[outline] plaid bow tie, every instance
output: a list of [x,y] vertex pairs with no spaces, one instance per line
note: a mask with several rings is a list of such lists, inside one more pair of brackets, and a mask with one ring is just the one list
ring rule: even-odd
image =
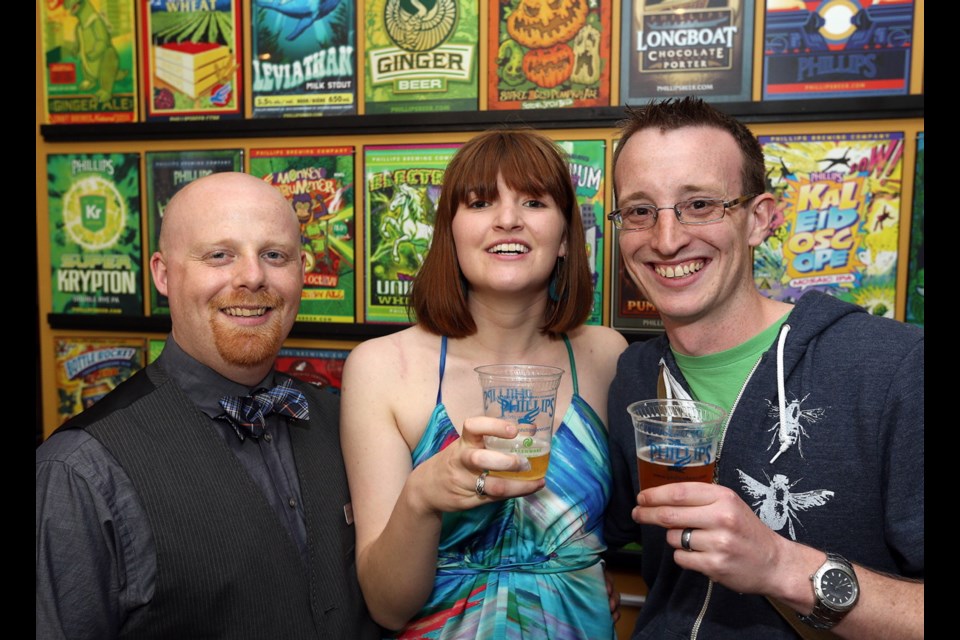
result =
[[264,389],[247,396],[225,396],[218,401],[226,413],[225,417],[232,425],[241,441],[248,436],[258,440],[266,431],[266,416],[275,413],[299,419],[308,419],[309,411],[305,396],[294,387],[291,379],[286,379],[279,385],[268,390]]

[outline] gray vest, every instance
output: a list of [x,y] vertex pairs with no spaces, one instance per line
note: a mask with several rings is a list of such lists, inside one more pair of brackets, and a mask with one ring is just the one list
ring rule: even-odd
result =
[[379,635],[366,612],[356,577],[354,527],[345,520],[344,512],[349,496],[339,444],[337,400],[305,384],[296,383],[309,400],[311,418],[308,423],[291,422],[290,431],[306,519],[309,564],[305,568],[295,544],[262,493],[225,443],[208,417],[200,412],[158,365],[149,365],[110,395],[122,399],[121,406],[86,428],[118,459],[136,487],[155,538],[157,553],[157,581],[155,595],[147,610],[122,632],[124,638],[365,638]]

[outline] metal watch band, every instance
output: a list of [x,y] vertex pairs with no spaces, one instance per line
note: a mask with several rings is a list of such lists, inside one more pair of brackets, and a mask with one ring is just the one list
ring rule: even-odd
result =
[[[839,611],[829,607],[818,597],[816,588],[814,588],[815,600],[814,608],[809,616],[797,614],[800,621],[813,628],[821,630],[830,630],[837,624],[849,613],[850,609]],[[821,567],[831,564],[840,565],[846,569],[856,583],[856,576],[852,566],[846,559],[837,554],[828,552],[826,561]],[[820,569],[809,577],[812,583]]]
[[843,619],[847,612],[841,612],[830,609],[817,600],[814,606],[812,613],[808,616],[797,614],[801,622],[813,628],[823,630],[828,630],[832,628]]

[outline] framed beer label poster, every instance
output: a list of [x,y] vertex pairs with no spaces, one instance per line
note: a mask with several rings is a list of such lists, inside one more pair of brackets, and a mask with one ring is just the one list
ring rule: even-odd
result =
[[612,308],[611,321],[611,327],[624,332],[644,334],[658,334],[663,332],[663,324],[656,306],[646,298],[637,288],[624,267],[620,254],[616,233],[612,242],[613,250],[611,265],[612,276],[611,281],[612,292],[611,299]]
[[593,285],[594,301],[587,324],[602,325],[604,234],[604,196],[606,185],[604,170],[606,142],[602,140],[579,140],[577,141],[561,141],[557,143],[567,154],[571,177],[573,181],[585,236],[588,261]]
[[136,153],[115,153],[111,154],[50,154],[47,159],[47,168],[52,294],[52,313],[75,314],[143,315],[143,290],[141,278],[140,155]]
[[342,0],[319,2],[272,0],[260,0],[251,6],[251,35],[252,101],[253,117],[300,117],[326,115],[356,114],[356,67],[355,46],[356,38],[355,3]]
[[754,250],[754,278],[760,291],[773,299],[792,303],[809,290],[819,290],[865,308],[872,314],[895,318],[904,140],[903,132],[865,132],[794,135],[760,136],[767,168],[767,191],[777,196],[777,210],[767,238]]
[[[215,150],[151,151],[145,153],[146,177],[146,198],[148,242],[148,260],[159,248],[159,237],[164,211],[171,198],[181,189],[194,180],[217,172],[242,171],[242,149],[219,149]],[[169,315],[168,298],[159,292],[150,277],[150,315]]]
[[134,4],[130,2],[110,2],[106,0],[44,0],[39,3],[43,59],[44,108],[46,121],[55,124],[91,124],[133,122],[137,119],[137,78]]
[[328,322],[351,323],[355,321],[355,275],[354,146],[322,147],[255,149],[250,150],[250,173],[277,187],[292,204],[300,223],[301,249],[306,256],[303,289],[297,320],[301,322]]
[[611,0],[557,0],[550,2],[539,0],[506,0],[489,4],[488,69],[488,110],[605,106],[610,105],[610,50],[612,13]]
[[885,0],[879,3],[868,0],[823,0],[819,2],[799,2],[792,0],[768,0],[766,5],[763,59],[762,100],[777,100],[898,95],[908,94],[913,38],[914,0]]
[[367,0],[364,13],[365,45],[365,114],[402,113],[432,113],[446,111],[469,111],[477,109],[479,92],[478,75],[479,33],[478,0]]
[[365,312],[366,321],[373,323],[407,323],[412,321],[407,312],[408,292],[432,242],[436,207],[442,186],[445,169],[459,146],[455,144],[410,145],[366,146],[364,151],[365,205],[365,271],[366,275]]
[[651,99],[662,99],[694,95],[709,101],[750,101],[752,88],[754,0],[623,0],[621,51],[621,101],[630,104],[642,104]]
[[146,342],[143,338],[101,337],[56,337],[54,344],[58,404],[57,417],[60,424],[92,406],[122,382],[144,366]]

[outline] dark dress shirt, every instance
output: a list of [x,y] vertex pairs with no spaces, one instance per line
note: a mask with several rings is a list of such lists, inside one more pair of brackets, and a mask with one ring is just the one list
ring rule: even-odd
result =
[[[100,442],[82,429],[60,430],[36,450],[37,584],[37,638],[114,638],[128,613],[150,602],[155,590],[156,550],[148,519],[135,489],[126,472]],[[267,499],[307,562],[307,536],[300,490],[286,418],[276,415],[268,417],[268,437],[240,440],[232,426],[224,418],[219,399],[226,395],[244,395],[262,387],[274,387],[274,372],[250,389],[231,381],[186,354],[170,336],[157,363],[217,427],[224,440]]]

